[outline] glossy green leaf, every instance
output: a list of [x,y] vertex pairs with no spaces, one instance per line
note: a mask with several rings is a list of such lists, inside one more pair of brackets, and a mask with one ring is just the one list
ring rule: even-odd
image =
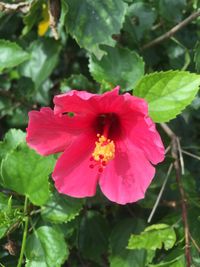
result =
[[200,75],[195,74],[183,71],[169,71],[165,72],[160,72],[147,75],[142,78],[137,85],[133,93],[137,96],[143,98],[148,102],[149,106],[149,113],[152,119],[156,122],[166,122],[174,118],[181,113],[184,108],[191,103],[197,93],[199,89],[200,81]]
[[111,233],[110,240],[110,258],[109,256],[110,267],[144,267],[147,259],[147,255],[145,250],[129,250],[126,248],[128,243],[128,240],[132,232],[137,233],[141,231],[144,227],[144,223],[140,220],[138,220],[134,218],[135,219],[124,219],[117,223],[114,227]]
[[0,73],[3,69],[7,68],[11,68],[16,66],[29,59],[30,55],[25,51],[17,44],[14,42],[13,42],[6,40],[2,40],[1,38],[0,43]]
[[3,158],[1,169],[2,176],[2,180],[4,187],[11,189],[19,193],[27,196],[33,204],[38,205],[43,205],[48,200],[49,196],[49,189],[48,176],[51,172],[54,166],[54,161],[53,157],[42,157],[34,151],[29,148],[24,144],[21,144],[4,159]]
[[173,247],[176,241],[176,236],[175,232],[173,228],[165,224],[156,224],[148,227],[139,235],[134,235],[136,234],[131,235],[130,240],[129,238],[128,248],[131,249],[141,249],[143,248],[148,250],[152,250],[161,249],[163,245],[166,250],[167,250]]
[[31,55],[31,59],[20,66],[20,71],[21,75],[28,77],[29,77],[34,81],[36,89],[38,89],[41,85],[48,77],[52,72],[56,66],[57,65],[60,49],[60,47],[59,42],[49,38],[42,38],[44,39],[39,39],[34,41],[30,46],[28,50]]
[[127,5],[121,0],[107,0],[97,1],[87,0],[83,1],[75,0],[67,0],[68,8],[68,12],[66,18],[66,27],[71,34],[75,39],[80,46],[95,54],[99,58],[103,55],[103,51],[99,48],[99,44],[104,44],[108,45],[113,46],[115,42],[112,38],[112,34],[118,34],[121,28],[124,21],[126,9]]
[[101,256],[107,251],[108,247],[108,238],[109,230],[107,221],[97,212],[94,212],[91,211],[87,212],[86,216],[82,217],[79,233],[78,247],[85,258],[91,259],[97,262],[101,262]]
[[49,222],[55,223],[59,223],[68,222],[75,218],[79,213],[81,209],[83,204],[82,200],[68,197],[63,195],[59,195],[58,193],[54,193],[50,198],[43,208],[41,214],[44,220],[51,221]]
[[90,59],[89,69],[94,79],[100,83],[104,81],[112,84],[112,88],[119,84],[124,90],[129,90],[133,89],[137,81],[143,77],[144,73],[144,63],[142,59],[136,52],[128,50],[127,48],[123,48],[117,47],[113,48],[104,46],[103,50],[105,50],[107,54],[103,56],[101,60],[98,60],[95,56],[91,56]]
[[37,229],[34,232],[28,239],[27,241],[25,254],[26,256],[26,267],[34,267],[38,266],[45,267],[60,267],[68,257],[69,251],[63,235],[61,231],[52,227],[48,226],[42,226]]

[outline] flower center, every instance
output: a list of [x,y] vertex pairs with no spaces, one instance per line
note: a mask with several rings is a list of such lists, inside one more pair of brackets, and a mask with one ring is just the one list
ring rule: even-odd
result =
[[99,167],[98,170],[101,173],[107,164],[110,160],[114,159],[115,153],[115,146],[114,142],[103,135],[97,134],[98,139],[99,140],[95,142],[95,148],[92,154],[91,161],[93,161],[95,162],[88,167],[93,168],[97,165]]

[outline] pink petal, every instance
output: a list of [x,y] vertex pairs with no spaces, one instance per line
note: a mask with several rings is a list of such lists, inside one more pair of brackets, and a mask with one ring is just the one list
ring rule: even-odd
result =
[[95,105],[92,104],[93,100],[94,102],[93,97],[96,95],[83,91],[79,91],[73,90],[68,93],[59,95],[56,95],[53,100],[53,101],[55,105],[54,110],[55,114],[66,112],[71,112],[80,113],[80,112],[88,114],[89,113],[95,113]]
[[155,124],[148,116],[148,108],[147,104],[144,100],[139,98],[133,97],[125,93],[125,103],[122,109],[118,113],[119,118],[120,116],[121,125],[124,131],[124,133],[130,140],[133,144],[145,152],[146,157],[154,164],[161,162],[164,158],[165,150],[161,139],[159,134],[156,129]]
[[118,141],[116,144],[116,154],[114,159],[108,163],[101,176],[99,183],[102,191],[108,199],[119,204],[123,204],[135,202],[143,198],[146,190],[154,177],[155,171],[154,167],[150,163],[147,159],[144,154],[141,150],[134,146],[126,139],[122,141]]
[[96,136],[92,133],[88,133],[83,135],[70,146],[57,161],[54,171],[52,176],[55,182],[55,186],[60,193],[66,194],[73,197],[84,197],[93,196],[96,191],[96,187],[98,179],[98,173],[96,168],[91,169],[89,166],[91,163],[90,159],[95,145]]
[[55,96],[54,98],[54,102],[55,106],[54,111],[56,114],[66,112],[84,113],[89,114],[91,113],[96,114],[99,112],[98,106],[98,102],[104,102],[103,99],[107,100],[108,97],[110,99],[109,103],[110,102],[113,96],[117,96],[119,91],[119,86],[118,86],[112,90],[101,95],[96,94],[92,94],[85,91],[79,91],[73,90],[68,93]]
[[122,97],[124,98],[125,106],[129,107],[131,110],[136,112],[137,114],[138,112],[143,114],[145,115],[148,115],[148,106],[147,102],[143,99],[129,94],[130,93],[125,93]]
[[29,146],[35,150],[42,155],[47,155],[63,151],[71,142],[73,137],[74,137],[84,130],[91,126],[91,119],[89,118],[74,117],[72,118],[66,115],[61,116],[59,115],[55,115],[53,111],[49,108],[43,108],[39,111],[33,111],[29,112],[29,122],[27,130],[27,135],[26,140]]

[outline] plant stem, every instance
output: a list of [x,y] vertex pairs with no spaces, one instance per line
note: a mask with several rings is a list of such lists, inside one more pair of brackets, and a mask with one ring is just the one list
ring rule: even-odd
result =
[[19,258],[17,267],[21,267],[22,265],[24,252],[25,250],[26,241],[28,229],[28,221],[29,223],[28,219],[29,219],[27,215],[27,213],[28,199],[26,196],[24,204],[24,215],[26,215],[24,221],[25,221],[23,235],[22,243],[21,247],[20,256]]
[[174,159],[174,167],[176,174],[176,180],[179,190],[181,198],[182,218],[183,223],[184,227],[185,241],[185,251],[186,265],[187,267],[191,267],[191,261],[190,244],[189,231],[189,227],[187,213],[187,202],[185,193],[181,180],[181,168],[180,155],[179,150],[181,149],[179,141],[179,139],[173,131],[164,123],[162,123],[161,126],[167,135],[170,137],[172,145],[172,156]]
[[147,221],[149,223],[150,223],[157,208],[163,193],[169,177],[171,173],[173,166],[172,162],[169,167],[165,178],[162,186],[157,198],[152,210]]
[[184,20],[182,21],[167,32],[159,37],[155,39],[149,43],[145,44],[142,48],[142,50],[144,50],[156,45],[162,42],[171,37],[177,32],[184,27],[193,20],[200,16],[200,10],[197,11],[193,13],[188,17]]

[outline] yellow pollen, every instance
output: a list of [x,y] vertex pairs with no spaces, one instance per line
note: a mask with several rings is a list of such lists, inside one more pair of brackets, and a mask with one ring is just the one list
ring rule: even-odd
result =
[[115,146],[114,142],[109,139],[108,139],[103,135],[97,134],[98,140],[95,144],[96,145],[94,151],[92,155],[94,160],[97,161],[101,161],[106,163],[114,158],[115,154]]

